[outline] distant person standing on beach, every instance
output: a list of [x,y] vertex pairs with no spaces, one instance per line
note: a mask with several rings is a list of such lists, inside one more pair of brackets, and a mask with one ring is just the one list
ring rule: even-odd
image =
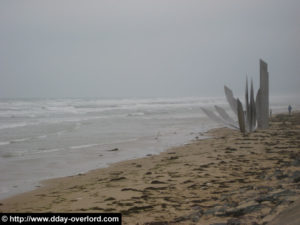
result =
[[288,107],[289,115],[291,115],[292,110],[292,106],[290,104]]

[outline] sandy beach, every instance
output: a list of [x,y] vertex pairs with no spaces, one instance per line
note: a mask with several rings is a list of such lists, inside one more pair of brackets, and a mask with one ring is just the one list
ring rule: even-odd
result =
[[84,174],[45,181],[41,188],[0,201],[0,212],[122,212],[124,224],[146,224],[150,225],[183,224],[266,224],[274,219],[300,199],[300,113],[296,113],[291,116],[284,114],[275,115],[272,119],[270,129],[264,131],[260,130],[244,136],[240,132],[225,128],[212,130],[205,134],[210,138],[197,140],[186,145],[170,149],[158,155],[150,155],[144,158],[117,163],[103,169],[94,170]]

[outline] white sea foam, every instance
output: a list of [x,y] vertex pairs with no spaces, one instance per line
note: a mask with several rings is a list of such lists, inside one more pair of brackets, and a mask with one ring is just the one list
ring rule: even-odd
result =
[[10,143],[10,141],[3,141],[5,142],[0,142],[0,146],[5,145],[11,144]]
[[47,135],[41,135],[36,138],[42,139],[47,138]]
[[73,149],[81,149],[88,148],[92,147],[99,146],[99,144],[85,144],[85,145],[71,146],[68,148]]
[[64,150],[63,148],[55,148],[51,149],[45,149],[34,152],[34,154],[38,154],[43,153],[41,154],[56,152]]
[[27,141],[31,139],[29,138],[22,138],[18,139],[15,139],[10,141],[10,143],[17,143]]
[[24,127],[30,124],[26,122],[19,122],[21,123],[6,124],[0,124],[0,129],[16,128],[20,127]]

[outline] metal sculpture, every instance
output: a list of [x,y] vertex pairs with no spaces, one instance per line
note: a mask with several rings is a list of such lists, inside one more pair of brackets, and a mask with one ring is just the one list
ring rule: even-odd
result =
[[267,129],[269,122],[269,76],[267,68],[267,63],[260,59],[260,87],[254,100],[254,94],[253,82],[251,79],[250,93],[250,97],[249,99],[248,82],[248,77],[246,77],[245,100],[245,111],[240,100],[235,98],[231,89],[224,85],[224,90],[226,98],[232,111],[237,115],[237,119],[238,123],[228,115],[226,111],[222,108],[218,106],[215,106],[216,111],[218,112],[219,116],[216,115],[213,111],[203,108],[202,109],[206,115],[215,121],[222,123],[227,126],[236,129],[240,129],[241,133],[254,132],[257,128],[262,129]]

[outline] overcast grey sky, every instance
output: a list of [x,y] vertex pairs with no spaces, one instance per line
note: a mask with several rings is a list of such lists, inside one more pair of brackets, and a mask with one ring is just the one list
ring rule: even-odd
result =
[[300,94],[300,0],[106,0],[84,0],[80,1],[46,0],[26,1],[0,0],[0,97],[163,97],[223,95],[223,84],[229,85],[237,95],[243,91],[246,74],[254,79],[255,88],[257,89],[259,77],[259,58],[263,59],[269,64],[271,94]]

